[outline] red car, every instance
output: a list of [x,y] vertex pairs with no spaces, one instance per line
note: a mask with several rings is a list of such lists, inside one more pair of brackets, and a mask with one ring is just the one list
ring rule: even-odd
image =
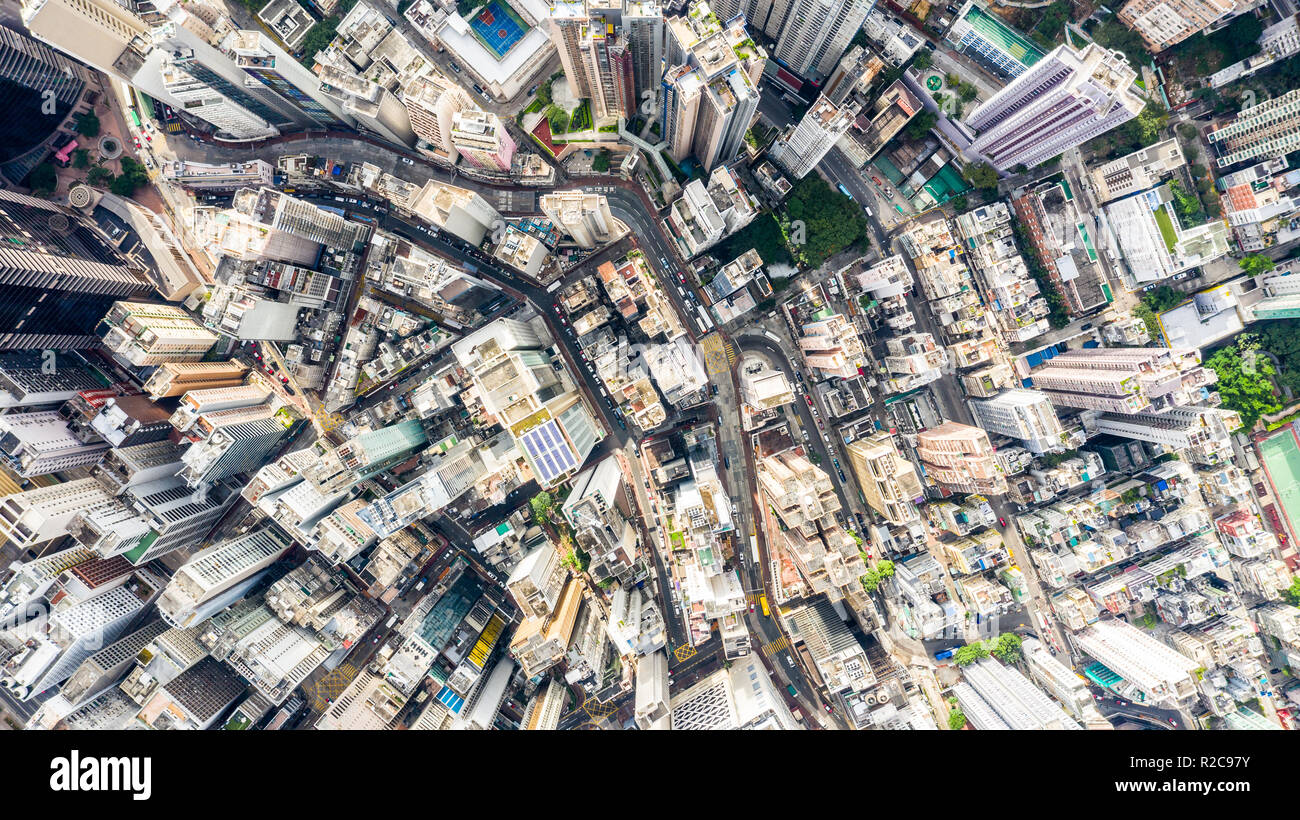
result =
[[806,400],[808,406],[812,408],[813,404],[810,396],[805,396],[805,400]]
[[1007,527],[1007,523],[1004,517],[999,517],[998,522],[1000,527],[1005,528]]

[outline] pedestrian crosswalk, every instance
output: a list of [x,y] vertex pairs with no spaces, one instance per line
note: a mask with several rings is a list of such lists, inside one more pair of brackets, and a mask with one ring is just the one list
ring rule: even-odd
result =
[[788,639],[784,635],[775,640],[765,644],[762,647],[762,651],[766,656],[770,658],[782,651],[789,649],[790,645]]
[[724,346],[729,366],[734,367],[736,360],[736,354],[733,345],[728,341],[724,341]]

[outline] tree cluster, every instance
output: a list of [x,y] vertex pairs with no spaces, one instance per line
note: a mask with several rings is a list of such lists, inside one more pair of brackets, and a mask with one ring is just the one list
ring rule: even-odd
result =
[[798,181],[794,186],[786,203],[786,211],[791,223],[801,221],[804,226],[805,244],[794,249],[808,268],[818,268],[830,257],[852,246],[864,246],[868,241],[866,218],[860,207],[852,200],[833,189],[819,176],[809,175]]

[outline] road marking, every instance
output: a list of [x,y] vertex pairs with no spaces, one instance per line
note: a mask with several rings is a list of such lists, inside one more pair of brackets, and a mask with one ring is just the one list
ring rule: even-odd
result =
[[762,651],[767,657],[771,658],[780,652],[789,649],[790,645],[788,639],[784,636],[783,636],[762,646]]
[[696,649],[692,646],[688,645],[683,645],[677,647],[674,651],[674,655],[679,662],[683,662],[696,655],[697,653]]

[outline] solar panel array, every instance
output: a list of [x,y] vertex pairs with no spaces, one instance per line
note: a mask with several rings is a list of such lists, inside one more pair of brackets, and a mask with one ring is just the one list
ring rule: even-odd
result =
[[526,450],[529,454],[543,484],[549,483],[577,466],[574,455],[555,421],[551,420],[524,434],[523,441]]

